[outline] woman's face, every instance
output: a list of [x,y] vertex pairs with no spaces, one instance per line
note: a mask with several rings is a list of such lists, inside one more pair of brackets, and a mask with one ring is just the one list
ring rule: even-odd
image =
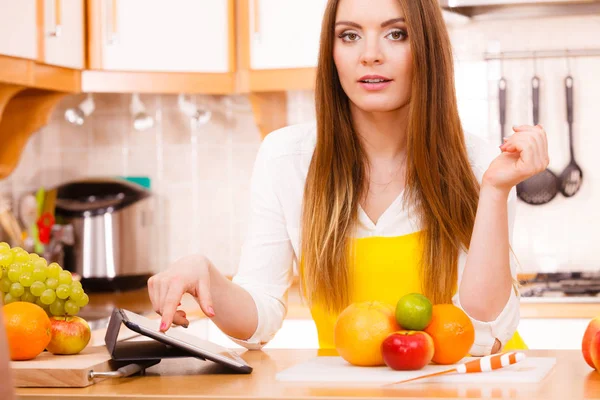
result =
[[342,87],[352,103],[357,107],[367,112],[384,112],[396,110],[408,104],[410,100],[412,76],[412,58],[406,23],[398,0],[340,0],[337,9],[333,51],[334,60]]

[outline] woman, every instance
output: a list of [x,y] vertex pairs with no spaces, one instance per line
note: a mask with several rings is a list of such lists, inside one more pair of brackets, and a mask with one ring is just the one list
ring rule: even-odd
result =
[[202,309],[220,329],[238,343],[252,350],[263,347],[280,328],[286,312],[287,291],[291,283],[293,262],[299,265],[303,291],[316,324],[321,348],[333,348],[333,325],[341,310],[352,302],[378,300],[394,304],[405,293],[422,292],[435,303],[454,303],[465,311],[475,326],[475,341],[470,354],[483,356],[507,348],[524,346],[515,333],[519,319],[519,297],[514,285],[517,270],[510,257],[509,240],[516,200],[514,186],[548,166],[546,135],[541,126],[520,126],[504,143],[499,150],[463,133],[456,107],[451,46],[439,7],[435,0],[378,0],[375,8],[371,0],[329,0],[324,17],[316,86],[317,123],[288,127],[268,135],[258,152],[252,179],[250,225],[237,275],[229,282],[205,256],[188,256],[149,280],[149,294],[156,312],[162,315],[161,330],[166,331],[173,324],[188,325],[183,311],[176,309],[184,292],[196,296]]

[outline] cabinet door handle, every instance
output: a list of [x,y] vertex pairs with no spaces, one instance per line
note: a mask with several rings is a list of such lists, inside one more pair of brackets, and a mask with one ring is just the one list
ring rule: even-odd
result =
[[107,37],[107,41],[108,45],[112,45],[112,44],[116,43],[117,39],[118,32],[117,11],[117,0],[106,0],[107,8],[106,13],[107,25],[106,23]]
[[48,34],[49,37],[60,37],[62,32],[61,11],[61,0],[49,0],[52,1],[52,12],[54,19],[54,25],[52,30]]

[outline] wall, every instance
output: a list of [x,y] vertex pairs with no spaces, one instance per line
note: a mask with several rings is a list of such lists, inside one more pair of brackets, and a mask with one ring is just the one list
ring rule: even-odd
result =
[[[81,95],[64,99],[54,114],[50,124],[31,140],[17,170],[8,180],[0,181],[0,190],[17,196],[40,185],[50,186],[66,180],[89,175],[146,175],[152,178],[153,189],[160,203],[159,258],[161,267],[191,252],[204,252],[226,273],[235,273],[245,229],[248,201],[248,183],[260,136],[245,98],[196,96],[196,103],[207,105],[214,113],[209,125],[195,127],[177,110],[175,96],[141,96],[157,120],[155,127],[146,133],[133,131],[128,110],[129,95],[96,95],[97,110],[82,128],[71,127],[63,119],[64,110],[81,100]],[[584,173],[584,186],[574,198],[566,199],[559,194],[549,205],[533,207],[519,201],[513,244],[522,265],[522,271],[595,270],[600,262],[595,242],[600,236],[600,211],[595,205],[600,199],[600,167],[596,152],[600,145],[600,135],[596,134],[597,106],[600,102],[600,80],[595,72],[600,70],[600,58],[581,58],[570,61],[575,84],[575,154]],[[456,79],[460,113],[466,130],[499,143],[497,84],[501,69],[500,62],[484,62],[483,52],[599,47],[600,16],[526,20],[484,21],[453,27],[451,31],[457,63]],[[541,122],[548,131],[552,170],[558,173],[568,164],[568,147],[563,82],[567,64],[561,59],[538,60],[537,69],[542,80],[541,99]],[[533,70],[533,61],[504,61],[503,70],[509,84],[507,134],[512,124],[531,123],[529,85]],[[290,92],[288,113],[290,124],[314,119],[312,92]],[[235,105],[228,105],[227,100],[235,101]]]
[[[508,109],[505,135],[511,134],[511,125],[532,124],[530,83],[534,70],[534,60],[483,61],[482,56],[486,51],[497,52],[578,49],[599,49],[600,15],[590,16],[522,20],[484,21],[455,27],[451,31],[457,62],[457,88],[460,112],[466,129],[500,144],[500,135],[497,87],[498,80],[503,70],[508,85]],[[531,271],[599,270],[600,256],[596,248],[600,235],[600,212],[595,205],[600,201],[600,166],[596,150],[600,145],[600,136],[596,135],[600,97],[600,57],[571,58],[569,63],[574,82],[574,150],[576,159],[583,171],[583,186],[573,198],[565,198],[560,194],[548,204],[541,206],[531,206],[519,201],[516,216],[513,245],[524,272]],[[540,123],[545,127],[548,135],[550,162],[549,168],[559,175],[569,162],[568,131],[566,121],[566,104],[564,79],[568,72],[566,59],[537,59],[537,73],[541,79]]]

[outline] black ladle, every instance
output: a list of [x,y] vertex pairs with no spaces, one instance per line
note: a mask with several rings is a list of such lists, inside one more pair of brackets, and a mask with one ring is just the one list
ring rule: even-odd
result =
[[565,79],[566,96],[567,104],[567,117],[569,132],[570,162],[560,175],[560,192],[566,197],[571,197],[577,193],[582,185],[583,173],[581,169],[577,164],[575,160],[573,146],[573,77],[569,74]]
[[[517,184],[517,196],[523,201],[531,205],[541,205],[550,202],[557,194],[559,190],[559,179],[550,169],[545,170]],[[540,79],[536,74],[532,79],[532,102],[533,124],[536,125],[539,123],[539,99]]]

